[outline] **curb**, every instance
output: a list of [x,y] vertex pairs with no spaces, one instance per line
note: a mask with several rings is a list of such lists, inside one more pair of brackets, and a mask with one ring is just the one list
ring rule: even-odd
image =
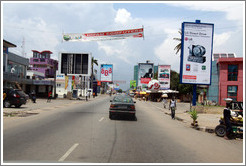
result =
[[[190,126],[190,128],[194,128],[193,129],[205,132],[211,133],[215,133],[215,129],[213,128],[206,127],[202,126],[198,126],[196,127]],[[181,118],[176,116],[175,119],[177,119],[179,121],[184,122],[184,119]],[[171,114],[167,112],[163,112],[166,113],[164,114],[171,115]]]

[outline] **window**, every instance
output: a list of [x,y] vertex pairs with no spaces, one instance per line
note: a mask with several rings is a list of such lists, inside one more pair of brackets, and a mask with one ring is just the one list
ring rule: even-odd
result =
[[228,65],[228,81],[237,81],[238,75],[238,65]]
[[237,101],[237,86],[228,86],[227,91],[227,97],[233,99],[233,101]]

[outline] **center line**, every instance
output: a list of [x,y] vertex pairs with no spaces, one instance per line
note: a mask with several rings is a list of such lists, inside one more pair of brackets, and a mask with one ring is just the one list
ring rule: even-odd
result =
[[71,153],[79,144],[78,143],[74,144],[62,157],[57,161],[61,161],[60,162],[65,160]]
[[105,118],[103,117],[98,121],[100,122]]

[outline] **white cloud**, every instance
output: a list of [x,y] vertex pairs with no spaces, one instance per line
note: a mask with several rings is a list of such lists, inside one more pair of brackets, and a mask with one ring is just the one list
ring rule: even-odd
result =
[[226,33],[219,34],[215,34],[214,37],[214,47],[217,47],[222,46],[227,43],[231,36],[231,33],[230,32],[226,32]]
[[130,21],[132,20],[131,15],[132,14],[125,9],[118,9],[115,19],[114,19],[116,23],[125,24]]
[[[180,43],[172,38],[177,37],[177,31],[172,29],[165,29],[165,33],[167,34],[167,38],[165,38],[163,42],[158,46],[155,49],[155,55],[159,58],[160,62],[159,64],[167,64],[171,65],[172,70],[179,72],[179,66],[180,54],[176,54],[176,51],[174,50],[175,46],[179,44]],[[178,38],[180,38],[179,36]]]

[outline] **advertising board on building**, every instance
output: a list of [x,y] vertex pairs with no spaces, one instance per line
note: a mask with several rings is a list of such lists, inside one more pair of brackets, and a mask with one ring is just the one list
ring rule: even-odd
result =
[[160,89],[163,90],[170,89],[170,74],[171,66],[169,65],[158,65],[158,80],[160,84]]
[[138,66],[138,86],[142,86],[142,88],[146,88],[148,84],[151,80],[152,77],[153,79],[154,68],[154,64],[152,63],[139,63]]
[[112,82],[113,80],[113,65],[111,64],[101,64],[101,70],[100,68],[101,73],[100,71],[101,75],[100,73],[101,77],[101,82]]
[[91,74],[91,54],[87,53],[60,53],[59,58],[61,63],[59,63],[60,67],[59,68],[59,73],[62,74],[73,75],[90,76]]
[[135,87],[136,89],[136,80],[130,80],[130,88],[134,89]]
[[214,24],[200,23],[193,23],[186,22],[182,23],[182,45],[181,50],[180,73],[180,83],[193,84],[199,84],[210,85],[211,83],[211,70],[212,56],[213,42]]

